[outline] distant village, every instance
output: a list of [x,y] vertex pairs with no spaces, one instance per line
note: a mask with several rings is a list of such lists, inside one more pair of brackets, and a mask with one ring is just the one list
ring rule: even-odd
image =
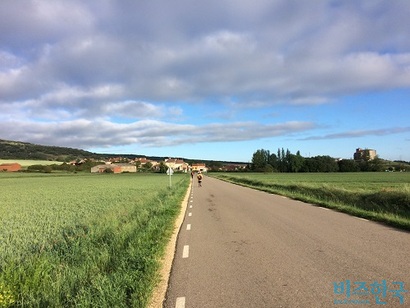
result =
[[[111,172],[115,173],[132,172],[138,172],[140,169],[149,170],[156,172],[160,172],[162,168],[171,169],[175,172],[185,173],[192,172],[207,172],[211,168],[204,163],[197,163],[189,164],[182,159],[172,158],[165,159],[164,161],[157,161],[148,159],[144,157],[132,159],[128,159],[128,162],[123,162],[123,158],[117,157],[119,158],[111,158],[103,164],[97,165],[91,168],[91,173],[96,173]],[[211,169],[214,171],[241,171],[246,169],[247,164],[232,164],[230,165],[223,165],[218,168],[218,170]]]
[[169,158],[162,162],[146,159],[148,158],[137,158],[133,160],[129,160],[128,162],[121,162],[124,160],[120,157],[116,158],[112,158],[104,163],[95,166],[91,168],[91,173],[100,173],[109,172],[116,173],[131,172],[136,172],[140,169],[150,170],[160,172],[161,166],[166,166],[167,169],[170,168],[174,171],[177,172],[187,173],[191,171],[195,171],[208,172],[207,168],[205,164],[192,164],[192,166],[185,162],[181,159],[175,159]]
[[[133,159],[120,157],[110,158],[103,162],[90,159],[78,159],[64,164],[73,166],[90,165],[89,169],[91,173],[134,173],[143,171],[158,172],[165,172],[169,169],[171,169],[175,172],[183,173],[217,171],[243,171],[248,168],[248,164],[233,163],[231,164],[219,164],[208,166],[204,163],[197,163],[189,164],[182,159],[174,158],[170,158],[159,161],[148,159],[145,157],[141,157]],[[22,171],[24,168],[17,162],[15,163],[8,163],[0,164],[0,171],[7,172],[11,172]]]

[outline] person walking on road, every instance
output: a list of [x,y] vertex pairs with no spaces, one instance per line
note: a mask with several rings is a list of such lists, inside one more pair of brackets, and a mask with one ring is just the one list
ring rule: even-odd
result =
[[203,176],[200,170],[197,175],[198,185],[198,187],[201,187],[202,186],[202,182]]

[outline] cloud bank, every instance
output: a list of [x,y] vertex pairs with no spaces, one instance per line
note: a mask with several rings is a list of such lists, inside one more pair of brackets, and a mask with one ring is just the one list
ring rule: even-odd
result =
[[408,38],[410,7],[409,1],[309,1],[265,0],[249,1],[215,0],[196,2],[185,0],[168,1],[60,0],[56,1],[4,0],[0,2],[0,104],[3,112],[0,116],[2,138],[33,141],[44,144],[56,144],[75,147],[107,147],[134,143],[146,146],[166,146],[203,140],[214,142],[256,139],[312,130],[320,124],[298,119],[268,124],[238,121],[198,125],[193,123],[189,108],[210,112],[228,107],[244,110],[273,106],[312,106],[330,104],[334,98],[360,93],[410,87],[410,42]]

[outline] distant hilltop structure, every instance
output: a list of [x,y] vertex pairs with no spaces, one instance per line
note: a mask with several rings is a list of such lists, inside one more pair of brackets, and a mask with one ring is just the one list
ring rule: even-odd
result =
[[357,148],[355,153],[353,154],[354,160],[359,161],[363,161],[361,160],[368,161],[372,160],[376,158],[376,150],[372,149],[365,149]]

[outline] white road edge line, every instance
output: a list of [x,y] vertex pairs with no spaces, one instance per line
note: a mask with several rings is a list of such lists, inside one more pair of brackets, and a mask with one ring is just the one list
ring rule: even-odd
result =
[[319,207],[320,209],[330,211],[330,209],[329,208]]
[[363,218],[359,217],[355,217],[355,218],[363,221],[367,221],[367,222],[370,220]]
[[176,300],[175,308],[185,308],[185,297],[178,297]]
[[183,249],[183,253],[182,258],[188,258],[189,256],[189,245],[184,245]]
[[186,230],[189,230],[187,231],[191,230],[191,224],[187,224]]

